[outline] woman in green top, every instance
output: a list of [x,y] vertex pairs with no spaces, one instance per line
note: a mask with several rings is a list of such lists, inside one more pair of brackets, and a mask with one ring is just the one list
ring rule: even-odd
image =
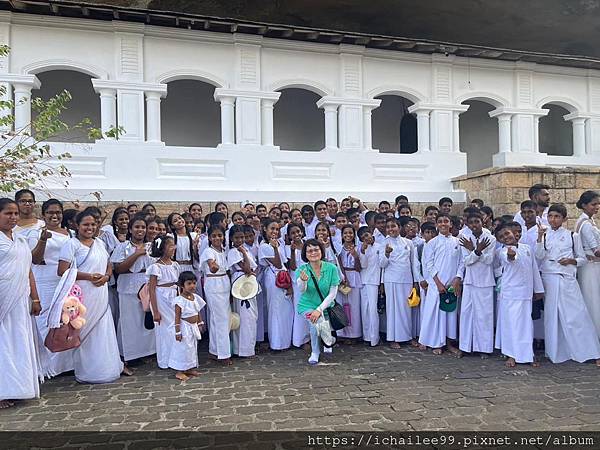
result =
[[[296,272],[298,286],[302,293],[297,309],[298,314],[304,315],[310,326],[311,346],[311,353],[308,363],[313,365],[318,363],[320,354],[320,330],[331,330],[324,322],[328,320],[324,315],[324,310],[332,305],[336,297],[340,280],[337,268],[334,264],[324,261],[325,255],[325,250],[322,244],[315,239],[310,239],[303,245],[301,256],[306,263],[299,267]],[[322,295],[317,291],[317,284]]]

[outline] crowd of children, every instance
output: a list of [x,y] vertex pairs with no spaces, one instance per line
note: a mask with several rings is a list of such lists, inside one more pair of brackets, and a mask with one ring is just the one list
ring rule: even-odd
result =
[[[517,363],[538,364],[533,353],[537,345],[552,362],[595,360],[600,366],[600,232],[593,219],[600,208],[600,195],[593,191],[585,191],[576,205],[583,211],[573,231],[566,229],[567,210],[563,204],[550,204],[550,186],[534,185],[516,215],[495,217],[492,208],[475,199],[460,215],[453,215],[453,201],[442,197],[436,206],[427,206],[422,219],[415,218],[407,197],[398,195],[393,205],[384,200],[372,211],[357,198],[329,199],[295,209],[285,202],[271,207],[244,202],[232,215],[224,202],[217,203],[214,211],[204,215],[201,205],[193,202],[185,213],[173,212],[163,221],[152,204],[116,208],[109,223],[104,225],[103,211],[93,206],[82,211],[64,210],[60,201],[52,199],[42,203],[41,218],[36,217],[34,192],[19,190],[14,200],[2,199],[0,214],[0,270],[10,276],[11,252],[23,251],[18,244],[26,241],[32,254],[28,296],[32,299],[36,316],[34,331],[38,356],[31,368],[42,378],[73,370],[81,382],[108,382],[131,372],[127,362],[155,355],[160,368],[172,368],[180,380],[199,375],[197,341],[208,336],[210,356],[229,365],[233,356],[251,358],[261,344],[276,352],[310,343],[309,324],[297,310],[301,295],[296,282],[296,269],[306,262],[301,254],[305,240],[315,237],[325,248],[324,260],[336,265],[341,283],[336,297],[348,319],[348,326],[337,332],[337,343],[345,346],[361,341],[377,347],[382,335],[394,350],[405,343],[438,355],[445,349],[457,357],[473,352],[487,358],[497,347],[510,368]],[[50,313],[70,269],[76,270],[75,282],[82,285],[84,303],[93,307],[81,347],[54,354],[43,347],[51,324]],[[19,396],[0,381],[0,407],[11,407]],[[0,337],[13,332],[0,305]],[[3,368],[14,355],[14,348],[0,353]],[[234,290],[232,287],[255,277],[256,281]],[[98,357],[99,350],[116,355]]]

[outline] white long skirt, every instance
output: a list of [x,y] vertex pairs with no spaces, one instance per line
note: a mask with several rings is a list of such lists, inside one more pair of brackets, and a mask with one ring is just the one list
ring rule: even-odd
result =
[[439,307],[439,291],[433,282],[429,286],[425,300],[421,308],[421,327],[419,339],[419,343],[432,348],[441,348],[446,345],[446,339],[456,339],[457,335],[457,311],[449,312],[442,311]]
[[73,353],[74,369],[76,380],[85,383],[109,383],[118,379],[123,369],[123,364],[120,358],[113,318],[108,302],[108,289],[106,285],[102,287],[94,287],[90,281],[79,281],[78,284],[82,287],[83,296],[87,309],[85,317],[87,321],[81,332],[81,344]]
[[303,315],[297,312],[297,307],[300,300],[301,294],[300,289],[296,285],[294,280],[293,291],[293,298],[294,302],[293,306],[294,314],[293,321],[292,344],[297,347],[300,347],[310,341],[310,332],[309,323]]
[[117,333],[117,337],[122,356],[125,361],[129,361],[140,358],[152,355],[156,353],[156,339],[154,330],[147,330],[144,326],[144,319],[145,315],[140,302],[136,294],[129,294],[119,293],[119,300],[120,312]]
[[227,278],[227,283],[223,283],[222,277],[208,277],[205,282],[204,291],[206,296],[205,300],[210,309],[209,318],[209,352],[214,355],[219,359],[227,359],[231,357],[230,328],[231,305],[229,300],[230,296],[229,289],[224,290],[224,286],[230,286]]
[[595,326],[596,332],[600,337],[600,262],[589,262],[578,269],[578,280],[585,303],[588,311]]
[[[38,346],[42,371],[43,376],[49,378],[74,369],[73,356],[73,350],[54,353],[47,349],[44,344],[45,339],[49,331],[47,324],[49,309],[54,293],[60,279],[60,277],[55,276],[50,278],[42,277],[36,278],[36,284],[42,309],[41,315],[35,317],[38,332],[39,342]],[[56,267],[53,266],[55,274]]]
[[367,341],[373,346],[378,345],[380,337],[379,334],[379,315],[377,311],[378,285],[370,285],[364,284],[361,289],[361,294],[360,298],[361,304],[361,312],[362,332],[363,340]]
[[495,346],[506,356],[514,358],[517,363],[530,363],[534,361],[533,344],[533,320],[531,319],[532,305],[532,299],[504,299],[500,293],[497,298],[497,303],[498,307]]
[[343,338],[360,338],[362,334],[361,307],[361,295],[360,288],[353,287],[348,295],[343,295],[338,290],[337,298],[337,302],[343,306],[345,311],[350,311],[349,320],[349,325],[341,330],[337,331],[337,336]]
[[0,323],[0,400],[13,399],[28,399],[40,397],[38,366],[33,320],[30,314],[29,298],[24,298],[19,300],[11,310]]
[[171,349],[175,340],[171,330],[173,326],[175,318],[174,305],[173,301],[177,294],[176,288],[174,287],[156,287],[156,297],[158,309],[161,316],[161,321],[159,325],[156,321],[154,330],[156,346],[157,362],[159,368],[165,369],[169,367],[169,361]]
[[412,287],[412,283],[395,283],[385,282],[386,304],[386,315],[387,319],[386,330],[386,340],[389,342],[405,342],[412,340],[412,315],[411,308],[408,304],[408,300]]
[[465,352],[471,352],[492,353],[494,346],[494,287],[478,287],[470,285],[465,285],[462,295],[460,318],[459,349]]
[[275,284],[275,274],[270,270],[266,270],[264,274],[263,286],[266,293],[268,315],[267,316],[267,325],[270,348],[274,350],[282,350],[290,348],[292,336],[294,315],[294,306],[293,299],[287,295],[285,290],[277,287]]
[[545,331],[545,354],[554,363],[564,362],[570,359],[580,362],[600,358],[600,342],[593,323],[582,296],[577,280],[573,277],[563,276],[559,274],[542,274],[545,291],[544,319]]
[[234,298],[234,308],[240,317],[240,327],[232,333],[232,343],[233,353],[241,357],[249,357],[255,355],[256,331],[258,316],[258,311],[256,297],[244,301]]
[[182,319],[181,324],[182,340],[178,342],[175,338],[174,326],[170,331],[173,342],[170,353],[168,366],[175,370],[184,371],[197,368],[198,364],[198,357],[197,346],[198,340],[195,334],[191,329],[191,327],[197,327],[197,324],[192,324]]

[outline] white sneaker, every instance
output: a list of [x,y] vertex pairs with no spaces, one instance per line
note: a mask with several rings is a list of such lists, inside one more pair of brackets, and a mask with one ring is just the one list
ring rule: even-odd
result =
[[333,349],[332,347],[324,347],[323,349],[324,353],[332,353]]
[[308,363],[312,365],[314,365],[318,364],[319,360],[319,355],[311,352],[310,358],[308,359]]

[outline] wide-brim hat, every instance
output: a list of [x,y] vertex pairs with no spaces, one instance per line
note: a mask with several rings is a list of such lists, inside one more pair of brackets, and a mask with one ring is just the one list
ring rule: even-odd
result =
[[231,312],[230,315],[230,322],[229,320],[230,327],[230,331],[234,331],[240,328],[240,318],[239,314],[235,312]]
[[231,288],[231,293],[234,298],[241,300],[246,300],[252,298],[256,296],[259,290],[259,286],[255,276],[251,275],[244,275],[237,278],[233,284]]

